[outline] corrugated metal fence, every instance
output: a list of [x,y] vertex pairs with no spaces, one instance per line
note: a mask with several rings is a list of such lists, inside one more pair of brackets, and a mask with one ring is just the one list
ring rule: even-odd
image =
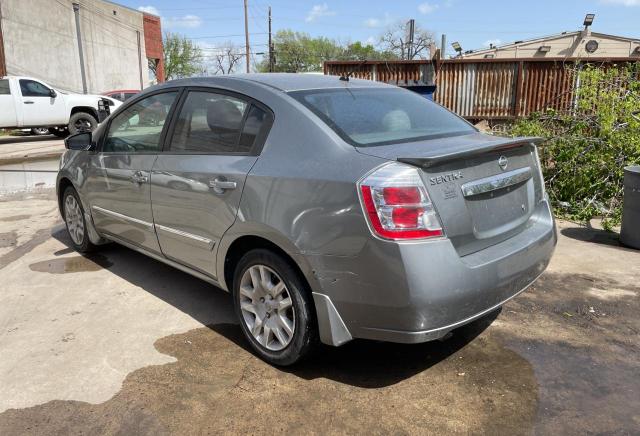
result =
[[524,61],[479,61],[452,60],[440,62],[437,74],[435,100],[463,117],[477,119],[505,119],[523,116],[550,108],[561,110],[569,109],[573,102],[575,75],[571,64],[554,62]]
[[434,64],[430,62],[422,60],[417,60],[413,61],[328,61],[324,63],[324,74],[341,76],[349,74],[350,77],[391,83],[400,86],[431,85],[433,82]]
[[[574,103],[574,91],[576,86],[575,59],[449,59],[435,62],[425,61],[405,61],[329,62],[325,62],[325,74],[340,75],[352,72],[351,76],[390,83],[402,86],[410,86],[418,84],[433,84],[437,85],[434,100],[465,118],[472,119],[507,119],[526,116],[550,108],[562,111],[570,109]],[[614,63],[626,63],[631,59],[589,59],[589,63],[598,63],[609,66]]]

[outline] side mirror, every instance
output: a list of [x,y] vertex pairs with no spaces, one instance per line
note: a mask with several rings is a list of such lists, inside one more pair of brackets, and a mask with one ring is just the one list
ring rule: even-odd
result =
[[52,98],[56,98],[57,96],[57,94],[55,90],[54,89],[50,89],[49,92],[50,97]]
[[83,132],[67,137],[65,140],[65,147],[70,150],[76,150],[87,151],[92,149],[92,132]]

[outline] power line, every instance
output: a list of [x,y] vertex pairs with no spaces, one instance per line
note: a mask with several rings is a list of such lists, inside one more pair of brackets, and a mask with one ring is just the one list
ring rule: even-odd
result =
[[[213,39],[217,38],[236,37],[241,37],[246,35],[244,34],[228,34],[226,35],[215,35],[209,36],[189,37],[188,39],[196,40],[197,39]],[[252,35],[264,35],[268,33],[264,32],[253,32],[249,34]]]

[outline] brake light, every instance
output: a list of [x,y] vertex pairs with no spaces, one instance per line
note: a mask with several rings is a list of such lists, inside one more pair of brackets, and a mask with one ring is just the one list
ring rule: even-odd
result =
[[431,238],[443,236],[442,226],[428,195],[425,187],[416,168],[395,162],[386,165],[378,169],[359,182],[359,188],[364,209],[374,234],[385,239],[396,240],[407,240]]

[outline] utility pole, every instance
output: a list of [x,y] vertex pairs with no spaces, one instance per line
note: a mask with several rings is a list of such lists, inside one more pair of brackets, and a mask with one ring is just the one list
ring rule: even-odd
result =
[[408,23],[409,29],[409,34],[407,52],[407,60],[411,60],[413,56],[412,52],[413,50],[414,41],[415,25],[415,21],[414,19],[410,19]]
[[273,72],[273,57],[272,36],[272,23],[271,12],[271,8],[269,5],[268,12],[268,58],[269,72]]
[[82,83],[83,90],[83,94],[87,94],[87,85],[83,51],[82,38],[80,22],[80,14],[79,16],[80,7],[79,3],[72,3],[72,5],[75,17],[76,33],[79,55],[80,68]]
[[446,50],[447,38],[446,34],[442,34],[441,39],[440,58],[441,59],[445,59]]
[[249,41],[248,22],[248,0],[244,0],[244,11],[245,33],[245,39],[246,61],[246,73],[250,73],[250,45]]

